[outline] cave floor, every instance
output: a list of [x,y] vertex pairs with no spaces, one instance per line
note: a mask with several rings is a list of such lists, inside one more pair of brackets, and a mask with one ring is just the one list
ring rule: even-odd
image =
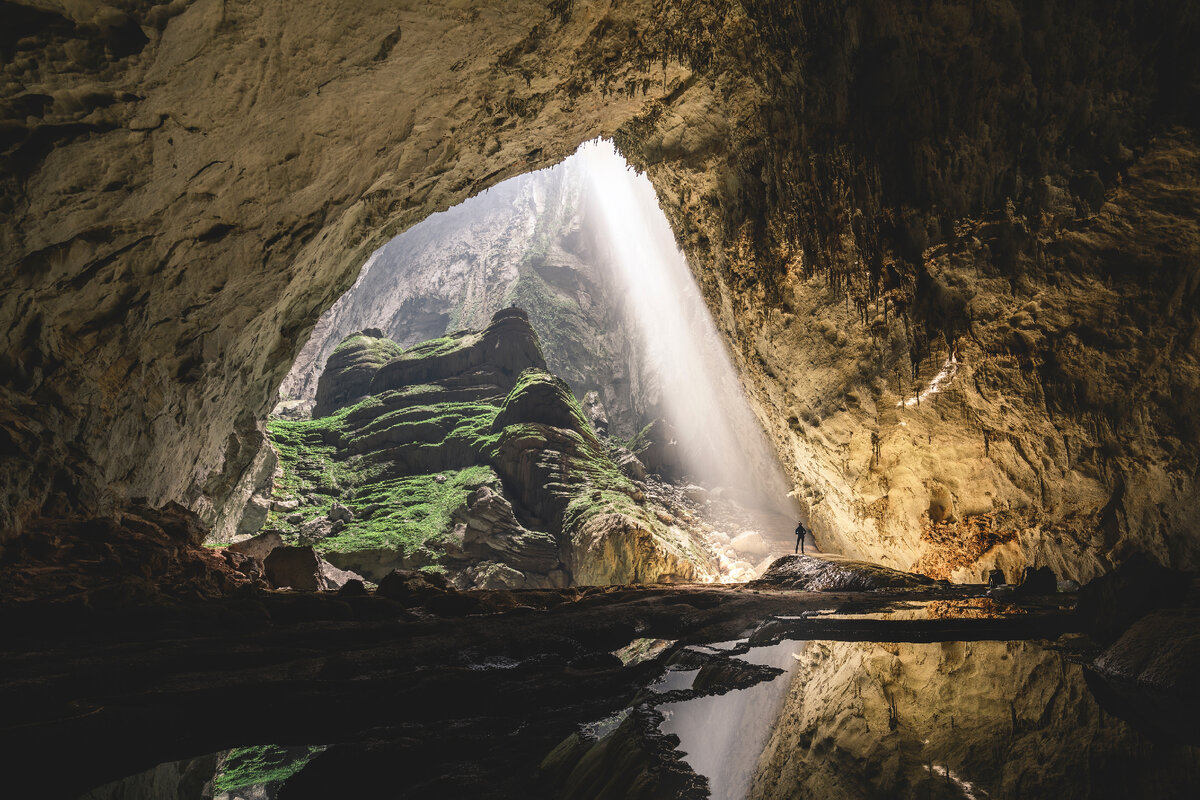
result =
[[[984,586],[944,586],[926,590],[827,593],[751,589],[743,586],[677,585],[539,591],[450,593],[404,603],[383,597],[252,591],[224,600],[157,606],[88,609],[75,605],[39,603],[0,607],[5,636],[0,644],[0,707],[5,708],[0,752],[23,769],[9,771],[12,795],[70,796],[158,765],[236,746],[268,742],[286,745],[340,743],[305,772],[317,787],[326,782],[318,763],[344,777],[352,766],[357,780],[425,788],[487,786],[491,796],[535,794],[540,760],[581,725],[629,708],[664,671],[664,656],[701,645],[739,640],[758,646],[787,639],[910,642],[1053,639],[1077,628],[1067,596],[1027,598],[1003,609],[981,599]],[[614,653],[652,639],[671,644],[654,657],[620,659]],[[388,752],[386,775],[366,755],[382,747]]]

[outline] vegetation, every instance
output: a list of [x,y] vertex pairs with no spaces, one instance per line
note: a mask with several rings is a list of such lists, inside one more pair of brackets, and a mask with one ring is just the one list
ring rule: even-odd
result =
[[[305,523],[327,517],[335,502],[349,507],[353,516],[343,527],[314,544],[323,553],[389,549],[406,558],[423,549],[436,557],[453,525],[453,515],[481,485],[500,489],[502,480],[538,496],[537,515],[569,532],[596,514],[619,513],[635,517],[652,531],[661,528],[654,516],[641,507],[639,489],[617,469],[591,428],[576,398],[566,384],[543,369],[526,369],[507,396],[488,395],[487,389],[464,388],[453,381],[409,386],[381,393],[327,416],[310,420],[272,419],[268,425],[269,437],[279,456],[282,473],[276,480],[275,499],[300,501],[295,511],[271,511],[266,526],[283,532],[286,540],[297,542]],[[478,341],[478,335],[467,332],[443,337],[412,347],[405,356],[437,357]],[[526,453],[537,451],[532,463]]]
[[311,759],[324,750],[325,746],[287,747],[275,745],[261,745],[237,748],[230,751],[214,781],[215,793],[223,793],[265,784],[281,784],[305,766]]

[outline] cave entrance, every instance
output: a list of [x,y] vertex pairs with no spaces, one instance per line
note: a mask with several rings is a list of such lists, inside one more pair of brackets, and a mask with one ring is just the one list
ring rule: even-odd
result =
[[[745,398],[739,378],[648,180],[634,171],[608,140],[593,140],[555,167],[515,177],[400,234],[370,256],[353,286],[322,316],[281,387],[270,432],[281,463],[265,524],[283,535],[310,541],[338,566],[373,578],[396,566],[442,569],[463,587],[672,580],[732,580],[755,578],[773,558],[791,550],[795,506],[778,460]],[[500,435],[490,421],[498,416],[525,424],[578,427],[582,439],[595,438],[594,453],[571,452],[579,443],[543,441],[533,454],[487,438]],[[549,385],[515,417],[508,411],[523,367],[539,367],[564,382],[566,408],[557,410]],[[596,519],[625,515],[620,534]],[[521,332],[525,323],[537,334],[533,355]],[[385,391],[387,410],[371,412],[351,406],[379,404]],[[507,470],[495,462],[518,457],[530,462]],[[629,517],[635,528],[651,536],[630,536]]]

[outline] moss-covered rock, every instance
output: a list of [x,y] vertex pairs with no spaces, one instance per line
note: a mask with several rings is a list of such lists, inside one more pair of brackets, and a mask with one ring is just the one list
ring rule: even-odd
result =
[[326,416],[364,397],[370,392],[371,382],[380,367],[402,353],[402,348],[374,328],[354,333],[344,339],[332,353],[318,382],[315,405],[313,411],[313,417]]
[[545,370],[538,342],[524,311],[506,308],[481,332],[464,331],[410,347],[366,375],[374,354],[390,352],[366,334],[350,337],[329,362],[329,374],[320,378],[329,398],[346,397],[368,384],[371,394],[352,405],[311,420],[272,420],[268,430],[283,467],[268,527],[279,529],[289,541],[305,537],[331,563],[378,581],[393,569],[442,568],[461,586],[550,587],[570,582],[612,583],[691,579],[713,572],[707,551],[683,531],[663,524],[646,503],[643,491],[613,463],[566,384]]

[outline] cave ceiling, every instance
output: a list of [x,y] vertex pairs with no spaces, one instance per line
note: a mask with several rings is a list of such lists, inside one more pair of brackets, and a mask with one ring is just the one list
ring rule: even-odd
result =
[[[830,548],[949,578],[986,567],[1045,563],[1084,580],[1139,549],[1181,567],[1200,561],[1200,523],[1196,523],[1200,339],[1196,309],[1200,273],[1197,13],[1182,3],[1116,1],[1099,5],[1011,0],[993,3],[733,2],[294,2],[11,0],[0,4],[3,95],[0,110],[0,234],[5,282],[0,301],[0,522],[9,534],[37,515],[104,511],[133,498],[180,501],[212,520],[254,458],[277,387],[319,316],[349,287],[369,253],[396,233],[511,176],[557,163],[594,136],[612,137],[631,163],[648,173],[809,519]],[[953,384],[936,399],[908,408],[952,355],[959,367]]]

